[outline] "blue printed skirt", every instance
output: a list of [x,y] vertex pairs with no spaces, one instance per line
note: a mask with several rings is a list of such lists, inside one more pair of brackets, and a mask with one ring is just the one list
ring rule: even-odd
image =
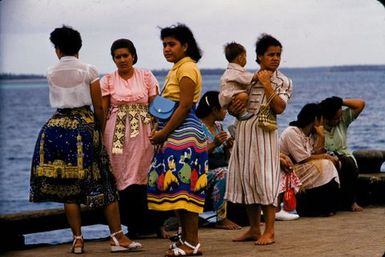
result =
[[73,203],[84,204],[91,207],[105,206],[117,199],[117,191],[115,185],[115,181],[111,172],[111,168],[107,153],[102,143],[100,130],[95,122],[94,115],[89,106],[70,109],[57,109],[56,113],[50,118],[40,131],[36,144],[33,156],[32,162],[30,182],[30,202],[41,202],[48,201],[66,203]]
[[[203,210],[205,199],[205,190],[207,182],[208,159],[206,137],[201,122],[195,114],[195,110],[192,109],[182,124],[170,134],[161,148],[157,151],[153,160],[151,168],[148,175],[148,192],[147,196],[149,209],[163,211],[176,210],[181,209],[200,214]],[[159,128],[163,127],[166,124],[160,121]]]

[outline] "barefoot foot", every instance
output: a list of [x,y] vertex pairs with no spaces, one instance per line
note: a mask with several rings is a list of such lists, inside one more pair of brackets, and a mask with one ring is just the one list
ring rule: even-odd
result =
[[234,242],[241,242],[250,241],[254,241],[258,240],[261,236],[259,233],[253,232],[249,230],[240,236],[231,240]]
[[269,245],[275,243],[274,238],[274,234],[263,234],[255,243],[255,245]]
[[354,212],[360,212],[364,210],[362,207],[357,204],[357,202],[354,202],[351,207],[351,211]]
[[237,224],[226,218],[216,223],[215,228],[222,229],[231,230],[235,230],[242,229],[240,228],[242,227]]

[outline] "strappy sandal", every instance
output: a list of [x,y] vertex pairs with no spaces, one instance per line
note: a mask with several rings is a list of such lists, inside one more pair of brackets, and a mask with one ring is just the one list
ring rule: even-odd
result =
[[[78,254],[82,254],[83,252],[84,245],[84,241],[82,235],[78,236],[74,236],[73,244],[72,245],[71,249],[71,253]],[[81,242],[81,246],[75,246],[75,245],[78,240],[82,241]]]
[[202,255],[202,253],[199,249],[201,245],[199,243],[195,246],[192,245],[186,241],[185,240],[183,244],[187,246],[193,250],[193,252],[191,253],[187,253],[182,249],[178,247],[171,249],[170,249],[168,253],[166,253],[165,257],[182,256],[198,256]]
[[123,233],[123,231],[121,230],[110,235],[114,243],[114,245],[111,245],[111,252],[118,252],[129,251],[133,251],[139,249],[143,247],[139,242],[134,242],[136,241],[131,242],[128,246],[123,246],[121,245],[116,237],[117,234]]

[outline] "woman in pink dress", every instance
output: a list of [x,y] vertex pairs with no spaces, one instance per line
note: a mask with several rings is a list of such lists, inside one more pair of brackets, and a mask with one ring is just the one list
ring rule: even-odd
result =
[[107,149],[111,162],[113,174],[116,180],[120,198],[119,202],[122,221],[128,228],[130,236],[135,236],[140,232],[149,232],[148,229],[153,228],[156,224],[149,224],[150,219],[148,215],[146,196],[147,175],[154,153],[154,148],[148,139],[151,134],[152,124],[152,119],[148,112],[148,105],[158,93],[158,81],[150,70],[135,68],[132,66],[137,62],[138,58],[134,44],[129,39],[118,39],[111,45],[111,52],[112,58],[117,67],[117,70],[104,76],[100,81],[102,90],[104,110],[108,111],[107,116],[106,127],[104,133],[104,143]]

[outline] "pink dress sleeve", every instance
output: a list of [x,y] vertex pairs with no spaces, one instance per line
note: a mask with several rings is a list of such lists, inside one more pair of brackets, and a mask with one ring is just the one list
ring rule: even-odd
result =
[[159,84],[156,78],[151,71],[147,70],[149,71],[145,71],[144,76],[145,85],[146,85],[149,98],[150,97],[156,95],[159,93]]

